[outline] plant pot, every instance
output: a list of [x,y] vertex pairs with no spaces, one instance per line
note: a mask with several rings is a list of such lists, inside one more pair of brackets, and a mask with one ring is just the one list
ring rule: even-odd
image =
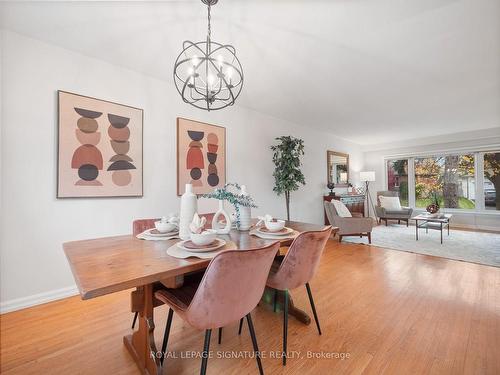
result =
[[252,225],[251,220],[251,208],[249,207],[240,207],[239,209],[240,213],[239,224],[238,229],[241,231],[248,231]]
[[436,204],[431,204],[426,207],[426,211],[430,213],[430,214],[434,214],[438,212],[440,208],[440,206]]

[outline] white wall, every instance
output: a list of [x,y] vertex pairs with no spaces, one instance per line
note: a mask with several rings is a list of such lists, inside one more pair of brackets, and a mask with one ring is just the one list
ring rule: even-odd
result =
[[[373,150],[367,150],[365,145],[364,162],[364,170],[372,170],[376,172],[376,182],[371,183],[370,187],[374,201],[375,202],[376,191],[382,190],[386,190],[385,177],[385,162],[384,158],[389,157],[410,156],[425,153],[430,154],[455,150],[472,151],[495,150],[500,149],[500,128],[489,129],[472,132],[458,133],[445,137],[439,137],[440,142],[436,142],[436,138],[425,138],[412,140],[408,140],[384,145],[368,146]],[[500,213],[495,211],[483,213],[464,213],[453,212],[452,226],[475,229],[495,230],[500,231]]]
[[[275,136],[290,135],[302,138],[306,144],[303,169],[308,184],[292,195],[292,219],[317,223],[323,221],[322,195],[325,191],[327,149],[350,153],[350,167],[355,173],[361,169],[363,160],[362,152],[358,146],[325,133],[278,119],[237,106],[209,113],[195,109],[183,103],[172,84],[4,30],[2,44],[3,50],[1,66],[2,87],[1,186],[1,217],[0,260],[1,266],[0,293],[1,309],[5,311],[48,300],[75,292],[73,278],[61,246],[64,241],[130,233],[132,220],[138,218],[156,217],[178,209],[179,201],[176,195],[176,175],[175,140],[176,117],[180,116],[225,126],[227,130],[227,180],[246,184],[260,207],[255,214],[270,213],[281,217],[285,215],[284,198],[277,198],[272,191],[273,184],[270,146]],[[56,93],[59,89],[144,108],[144,198],[56,199],[56,170],[57,108]],[[201,204],[205,213],[215,207],[214,201]]]

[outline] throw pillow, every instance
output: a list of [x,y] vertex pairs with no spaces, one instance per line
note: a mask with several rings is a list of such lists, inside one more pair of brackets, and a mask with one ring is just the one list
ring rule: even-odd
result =
[[332,202],[337,212],[338,216],[343,217],[352,217],[352,215],[351,213],[345,205],[344,203],[338,200],[332,199],[331,203]]
[[379,196],[380,206],[389,211],[397,211],[402,209],[401,206],[400,202],[399,197],[393,197]]

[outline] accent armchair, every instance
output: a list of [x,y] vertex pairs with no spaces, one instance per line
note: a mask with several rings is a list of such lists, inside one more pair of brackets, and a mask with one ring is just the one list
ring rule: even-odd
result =
[[379,224],[384,220],[387,227],[388,220],[397,220],[399,225],[401,221],[406,221],[406,225],[408,228],[408,222],[412,215],[413,209],[409,207],[401,207],[401,209],[387,209],[381,206],[380,196],[389,197],[399,197],[399,192],[395,191],[378,191],[377,194],[377,200],[376,213],[379,220]]
[[371,245],[371,233],[373,226],[374,222],[372,218],[368,217],[343,217],[339,215],[333,203],[332,202],[324,201],[324,206],[327,217],[331,225],[339,228],[338,234],[339,238],[339,242],[341,242],[343,237],[348,236],[368,236],[368,241]]

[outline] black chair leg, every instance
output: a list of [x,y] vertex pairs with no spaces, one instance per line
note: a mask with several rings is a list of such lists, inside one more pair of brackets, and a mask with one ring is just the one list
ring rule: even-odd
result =
[[283,334],[283,366],[287,365],[286,364],[287,346],[287,339],[288,319],[288,290],[284,290],[284,313]]
[[262,375],[264,374],[262,365],[261,361],[260,352],[258,346],[255,332],[250,312],[249,314],[246,315],[246,316],[249,329],[256,358],[259,370],[259,374]]
[[218,342],[219,346],[221,344],[222,336],[222,328],[221,326],[218,330]]
[[169,309],[166,326],[162,345],[162,351],[161,364],[163,365],[164,360],[166,355],[166,350],[168,342],[169,334],[170,332],[173,315],[173,311],[170,307]]
[[277,310],[277,305],[278,291],[276,288],[274,291],[273,311],[276,312]]
[[242,335],[241,334],[243,323],[243,318],[241,318],[239,324],[239,325],[238,335]]
[[132,329],[134,329],[136,321],[138,316],[138,312],[135,312],[132,325]]
[[320,335],[322,334],[315,306],[309,283],[306,283],[306,287],[309,299],[313,313],[314,317],[317,327],[318,331]]
[[204,347],[202,355],[202,362],[200,372],[201,375],[205,375],[206,373],[207,366],[209,353],[210,340],[211,336],[211,329],[207,329],[205,335]]

